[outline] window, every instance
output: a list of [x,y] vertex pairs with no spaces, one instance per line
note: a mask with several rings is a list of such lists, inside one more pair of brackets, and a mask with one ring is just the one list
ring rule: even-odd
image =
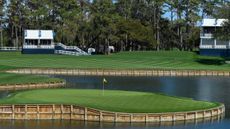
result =
[[202,45],[214,45],[214,39],[202,39]]
[[203,29],[203,33],[210,34],[214,33],[215,31],[215,27],[204,27]]
[[216,45],[229,45],[229,42],[227,41],[217,40],[216,43]]
[[25,42],[25,44],[30,45],[38,45],[38,40],[28,39],[26,39]]
[[40,45],[51,45],[51,40],[46,40],[42,39],[44,40],[40,40]]

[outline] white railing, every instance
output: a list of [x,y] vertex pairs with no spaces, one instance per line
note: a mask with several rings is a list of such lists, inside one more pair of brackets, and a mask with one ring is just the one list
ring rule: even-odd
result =
[[229,45],[200,45],[199,47],[202,49],[229,49],[230,47]]
[[47,49],[54,49],[54,45],[23,45],[23,48],[28,49],[40,49],[38,48]]
[[21,50],[21,47],[0,47],[0,50],[3,51],[14,51]]
[[76,46],[67,46],[61,43],[58,43],[57,45],[62,47],[63,48],[67,51],[70,50],[74,50],[78,52],[80,56],[81,55],[90,55],[90,54],[84,51],[78,47]]
[[201,33],[200,36],[202,38],[212,38],[213,36],[213,34],[207,33]]
[[78,52],[70,51],[59,50],[55,50],[55,54],[68,55],[79,56],[82,55]]
[[67,49],[67,46],[61,43],[57,43],[57,46],[59,46],[65,49]]
[[200,48],[203,49],[212,49],[213,47],[213,45],[200,45]]
[[218,45],[214,46],[216,49],[227,49],[228,47],[228,45]]

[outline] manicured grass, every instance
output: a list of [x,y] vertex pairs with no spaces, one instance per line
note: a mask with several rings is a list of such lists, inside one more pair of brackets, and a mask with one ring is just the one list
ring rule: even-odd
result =
[[12,84],[21,84],[36,83],[49,83],[56,82],[60,82],[63,80],[56,78],[52,78],[44,76],[36,76],[16,74],[6,73],[0,73],[0,87],[1,85]]
[[8,66],[0,65],[0,71],[11,69],[16,69],[16,67],[10,66]]
[[109,55],[82,56],[76,57],[77,56],[57,55],[23,55],[18,52],[0,52],[0,69],[4,70],[6,69],[19,68],[23,68],[27,67],[32,68],[65,68],[96,69],[185,69],[208,70],[230,70],[230,64],[225,64],[225,59],[218,57],[210,57],[200,56],[193,52],[168,51],[162,51],[158,52],[154,51],[147,52],[123,52],[115,54]]
[[60,89],[48,89],[44,90],[36,90],[19,92],[12,94],[6,98],[0,100],[0,104],[75,104],[79,106],[83,106],[110,111],[124,112],[139,113],[154,113],[167,112],[188,111],[204,109],[212,108],[217,106],[220,104],[201,101],[196,101],[191,99],[185,98],[180,98],[167,96],[159,94],[140,92],[117,91],[113,91],[107,90],[103,96],[101,90],[94,90]]

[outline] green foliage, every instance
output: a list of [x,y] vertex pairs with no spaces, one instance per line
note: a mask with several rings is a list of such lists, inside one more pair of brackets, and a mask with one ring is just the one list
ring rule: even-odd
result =
[[120,31],[119,30],[119,35],[123,41],[126,37],[125,38],[126,33],[128,37],[128,40],[135,42],[141,43],[149,43],[149,44],[154,46],[154,42],[155,44],[156,42],[153,36],[154,34],[153,29],[152,31],[151,26],[142,24],[138,21],[132,20],[125,20],[123,19],[117,23],[117,27]]
[[219,39],[222,40],[226,40],[226,41],[230,40],[230,2],[225,2],[227,3],[223,3],[223,5],[221,7],[217,9],[216,18],[222,18],[227,19],[224,23],[222,28],[218,30],[217,31],[214,36]]
[[215,103],[200,101],[192,100],[192,99],[172,97],[164,95],[151,93],[139,92],[117,91],[112,91],[106,90],[103,97],[101,90],[87,90],[65,89],[54,89],[50,90],[48,89],[46,90],[36,90],[20,92],[14,94],[9,97],[0,100],[1,105],[2,104],[51,104],[49,103],[56,104],[76,104],[74,105],[89,107],[103,110],[120,112],[139,113],[157,113],[168,112],[189,111],[207,109],[219,106],[219,104]]
[[[223,18],[228,18],[229,8],[225,8],[225,4],[221,1],[217,0],[149,0],[116,0],[115,2],[112,0],[94,0],[90,2],[89,0],[10,0],[9,4],[4,12],[5,17],[0,18],[6,26],[4,31],[8,33],[4,37],[4,45],[21,46],[23,42],[23,31],[26,29],[53,29],[56,33],[55,42],[61,42],[67,45],[76,45],[84,49],[90,47],[94,47],[100,53],[108,53],[108,47],[111,45],[115,46],[116,51],[130,50],[156,50],[165,49],[169,50],[175,48],[175,47],[181,50],[191,50],[196,47],[199,42],[197,39],[198,32],[196,26],[198,21],[205,17],[216,16],[220,16]],[[225,29],[221,31],[223,35],[217,37],[229,37],[228,29],[229,27],[227,23]],[[166,13],[171,15],[169,17],[165,17]],[[217,13],[220,6],[220,13]]]

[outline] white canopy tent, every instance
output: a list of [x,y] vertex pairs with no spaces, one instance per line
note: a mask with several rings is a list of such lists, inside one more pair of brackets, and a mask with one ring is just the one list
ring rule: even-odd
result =
[[201,26],[204,27],[221,27],[223,24],[225,20],[226,22],[226,19],[203,19],[202,24]]

